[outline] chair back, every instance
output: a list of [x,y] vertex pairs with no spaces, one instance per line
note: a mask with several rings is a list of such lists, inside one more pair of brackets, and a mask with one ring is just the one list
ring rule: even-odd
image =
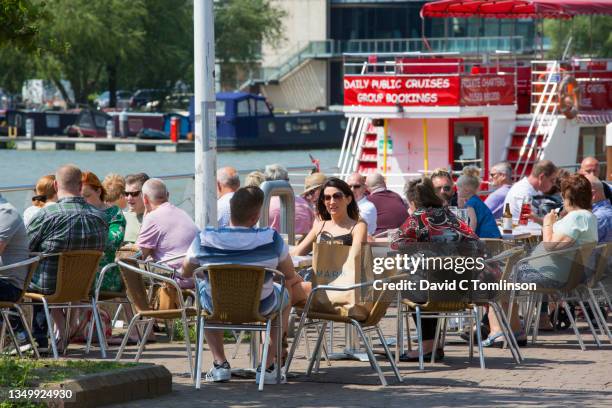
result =
[[590,287],[593,287],[604,278],[604,276],[608,268],[609,260],[608,258],[611,254],[612,243],[608,242],[608,243],[599,244],[595,249],[591,255],[590,264],[589,266],[593,265],[592,276],[589,277],[587,285]]
[[238,324],[258,322],[265,322],[266,318],[260,315],[259,310],[262,289],[266,272],[264,267],[244,265],[217,265],[206,267],[211,293],[213,308],[213,314],[206,319],[217,322]]
[[89,298],[90,291],[96,275],[103,252],[90,250],[77,250],[73,251],[63,252],[59,254],[56,285],[56,289],[54,293],[46,297],[49,303],[57,303],[78,302]]
[[153,310],[149,303],[147,291],[147,281],[146,277],[129,268],[131,267],[139,270],[139,261],[134,258],[125,258],[120,260],[118,264],[119,266],[121,275],[127,295],[137,312],[143,312]]
[[24,286],[18,301],[22,300],[29,287],[34,274],[38,267],[40,260],[40,259],[37,255],[35,258],[31,258],[29,259],[33,262],[29,265],[28,272],[24,281]]
[[576,249],[571,268],[567,283],[565,285],[561,291],[568,292],[572,290],[582,283],[585,279],[589,256],[594,250],[597,244],[595,243],[589,243],[576,247]]
[[136,254],[138,251],[134,249],[125,249],[119,248],[115,253],[115,260],[119,260],[127,258],[133,258]]

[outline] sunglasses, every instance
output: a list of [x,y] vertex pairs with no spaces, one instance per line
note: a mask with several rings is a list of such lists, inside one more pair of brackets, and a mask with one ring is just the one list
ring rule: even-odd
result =
[[490,175],[490,177],[494,178],[495,177],[499,175],[501,173],[495,173],[491,172]]
[[359,189],[363,186],[360,184],[356,184],[348,186],[352,189]]
[[126,191],[122,194],[126,197],[138,197],[140,195],[141,191],[134,191],[130,192]]
[[438,187],[438,189],[443,191],[446,192],[450,192],[452,189],[452,187],[447,185],[443,186]]
[[345,195],[341,192],[337,192],[331,195],[324,195],[324,201],[326,202],[331,201],[332,197],[335,201],[337,201],[345,197]]

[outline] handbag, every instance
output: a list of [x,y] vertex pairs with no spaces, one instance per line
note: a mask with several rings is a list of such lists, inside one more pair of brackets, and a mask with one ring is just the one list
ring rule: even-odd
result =
[[[371,249],[367,244],[360,246],[352,246],[321,242],[313,244],[313,263],[312,288],[322,285],[341,286],[349,286],[369,281],[373,276],[372,265],[365,265],[372,262]],[[361,320],[367,317],[373,304],[360,288],[343,291],[317,291],[312,299],[311,309],[317,312],[339,314]]]

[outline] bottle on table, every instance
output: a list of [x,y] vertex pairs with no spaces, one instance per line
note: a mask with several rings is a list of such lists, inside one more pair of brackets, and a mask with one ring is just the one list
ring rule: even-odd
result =
[[506,202],[504,211],[502,217],[502,230],[504,234],[512,234],[513,230],[512,219],[512,214],[510,210],[510,204]]

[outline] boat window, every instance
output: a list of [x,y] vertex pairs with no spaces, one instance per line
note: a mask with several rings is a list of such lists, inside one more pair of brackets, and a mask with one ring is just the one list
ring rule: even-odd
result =
[[479,122],[455,122],[454,127],[453,166],[453,170],[461,170],[466,166],[473,165],[482,169],[484,165],[484,134],[483,123]]
[[45,116],[46,122],[46,127],[49,128],[59,128],[60,126],[60,119],[59,115],[46,114]]
[[216,116],[225,116],[225,111],[226,105],[225,101],[216,100]]
[[94,123],[92,119],[92,115],[91,112],[86,111],[81,114],[78,125],[79,126],[83,128],[90,129],[94,127]]
[[94,118],[96,127],[99,128],[105,128],[106,126],[106,116],[102,115],[95,115]]
[[249,116],[249,100],[243,100],[237,103],[237,116]]
[[[581,163],[584,158],[590,156],[594,157],[599,160],[600,163],[606,163],[605,134],[605,126],[598,126],[596,127],[580,127],[579,139],[576,163]],[[602,174],[608,174],[605,170]]]
[[256,104],[257,111],[257,115],[269,115],[270,113],[269,107],[268,106],[264,100],[257,100],[257,106]]

